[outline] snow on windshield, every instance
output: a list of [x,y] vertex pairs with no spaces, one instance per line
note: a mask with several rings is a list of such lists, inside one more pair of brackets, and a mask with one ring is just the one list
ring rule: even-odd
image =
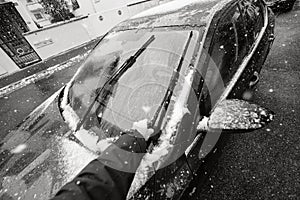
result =
[[137,170],[133,181],[127,196],[127,199],[129,199],[150,179],[153,174],[154,176],[155,170],[160,168],[164,165],[165,157],[168,156],[169,152],[172,151],[173,144],[176,137],[177,128],[182,119],[185,114],[189,113],[186,103],[190,92],[190,88],[192,83],[192,79],[194,71],[195,70],[191,69],[186,76],[184,84],[180,93],[175,103],[173,111],[165,129],[163,129],[163,132],[159,139],[159,145],[155,146],[152,152],[146,153],[141,162]]

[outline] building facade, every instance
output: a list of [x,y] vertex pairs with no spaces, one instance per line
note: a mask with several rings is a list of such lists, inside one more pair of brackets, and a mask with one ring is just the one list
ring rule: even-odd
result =
[[[13,62],[15,66],[11,66],[11,62],[0,60],[0,76],[4,74],[8,74],[26,67],[36,62],[41,61],[89,42],[100,37],[115,25],[128,18],[142,11],[170,0],[66,0],[64,5],[68,10],[70,17],[57,20],[56,13],[49,13],[42,4],[41,1],[48,1],[46,0],[10,0],[10,2],[0,3],[0,5],[8,4],[15,9],[18,13],[4,16],[4,12],[0,12],[3,19],[8,18],[7,23],[2,22],[2,26],[7,26],[6,29],[2,28],[2,36],[11,34],[10,30],[14,30],[14,38],[18,38],[12,45],[7,39],[4,45],[5,38],[0,40],[0,57],[9,57]],[[18,19],[20,23],[11,23]],[[47,0],[51,2],[55,0]],[[72,34],[69,33],[72,29]]]

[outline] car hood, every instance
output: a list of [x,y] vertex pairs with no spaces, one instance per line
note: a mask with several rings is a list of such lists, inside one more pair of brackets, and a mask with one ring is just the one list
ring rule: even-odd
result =
[[36,109],[20,124],[18,129],[10,132],[5,138],[1,144],[0,155],[0,179],[1,183],[0,192],[0,199],[23,199],[27,200],[38,199],[47,199],[54,195],[62,186],[76,176],[82,168],[83,168],[98,155],[90,150],[74,137],[68,126],[64,121],[59,111],[58,102],[59,95],[61,91],[58,91],[46,101]]

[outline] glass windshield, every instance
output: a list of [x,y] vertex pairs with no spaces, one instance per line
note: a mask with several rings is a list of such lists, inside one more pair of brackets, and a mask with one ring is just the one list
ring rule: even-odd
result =
[[[127,70],[114,82],[105,87],[101,92],[86,121],[83,125],[85,129],[96,126],[110,135],[116,135],[112,132],[119,132],[132,128],[134,122],[146,119],[151,120],[157,108],[161,103],[169,85],[172,74],[179,63],[185,45],[191,31],[160,31],[155,29],[153,30],[129,30],[110,34],[101,41],[75,76],[69,91],[69,101],[72,108],[81,119],[95,98],[97,93],[102,88],[105,83],[119,68],[130,56],[134,55],[149,38],[154,35],[155,39],[138,57],[133,65]],[[197,36],[195,32],[182,67],[181,73],[185,73],[192,56]],[[113,126],[115,130],[110,130]]]

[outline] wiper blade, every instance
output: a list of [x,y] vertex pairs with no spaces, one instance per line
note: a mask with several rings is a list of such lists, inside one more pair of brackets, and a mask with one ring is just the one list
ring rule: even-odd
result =
[[98,91],[96,89],[96,96],[92,102],[89,106],[82,119],[78,124],[75,131],[78,131],[83,124],[91,110],[98,98],[101,94],[103,90],[107,87],[108,84],[112,85],[114,83],[133,65],[136,61],[136,60],[147,48],[155,39],[155,37],[153,34],[136,52],[135,54],[128,58],[110,78],[104,83],[102,88]]
[[193,31],[191,31],[180,59],[179,63],[177,67],[173,72],[167,91],[162,101],[148,126],[148,128],[151,128],[155,131],[153,132],[158,134],[151,138],[149,139],[151,140],[157,140],[160,135],[160,129],[171,99],[174,89],[179,78],[179,74],[181,70],[183,63],[184,60],[189,46],[193,35]]

